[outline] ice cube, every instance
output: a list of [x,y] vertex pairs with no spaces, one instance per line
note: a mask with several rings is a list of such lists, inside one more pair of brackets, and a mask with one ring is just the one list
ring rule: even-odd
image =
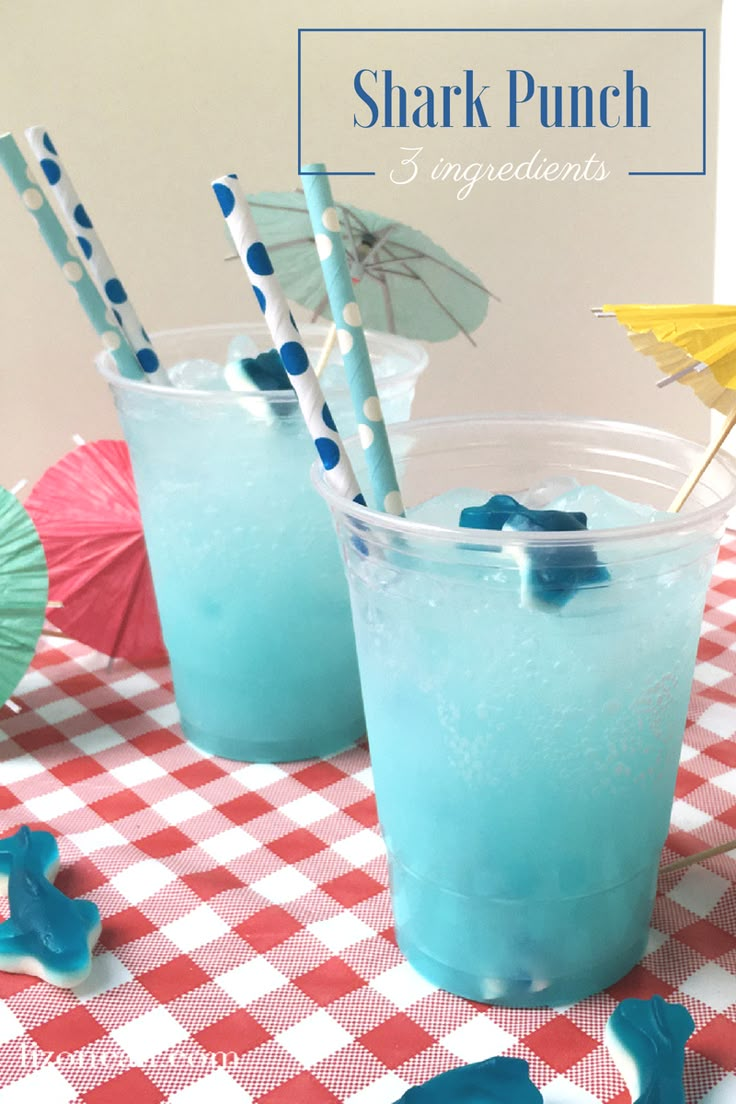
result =
[[227,386],[224,379],[222,366],[212,361],[205,359],[192,359],[178,363],[168,370],[168,375],[171,383],[174,387],[182,389],[211,390],[225,390]]
[[531,509],[547,509],[551,503],[562,496],[575,491],[580,485],[576,479],[566,476],[551,476],[535,483],[528,489],[517,496],[520,503]]
[[480,490],[473,488],[457,488],[433,497],[407,510],[407,515],[412,521],[423,524],[454,528],[458,526],[460,513],[467,506],[487,499],[489,495],[487,490]]
[[253,358],[257,356],[259,351],[258,347],[253,338],[246,334],[238,334],[233,337],[229,344],[227,354],[227,363],[249,358]]
[[[346,385],[345,370],[341,355],[338,361],[331,356],[320,375],[321,385],[325,392],[329,392],[333,390],[345,391]],[[319,357],[312,355],[311,359],[312,364],[315,368]]]
[[550,503],[552,509],[568,511],[583,511],[587,516],[589,530],[603,530],[623,527],[647,525],[674,519],[676,515],[656,509],[649,505],[630,501],[594,485],[587,485],[568,490]]

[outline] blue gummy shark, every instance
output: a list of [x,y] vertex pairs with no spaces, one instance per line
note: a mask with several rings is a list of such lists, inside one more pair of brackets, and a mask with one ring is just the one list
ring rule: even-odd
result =
[[14,856],[23,850],[28,864],[33,864],[33,869],[50,881],[54,880],[58,872],[60,860],[56,838],[49,831],[32,829],[30,833],[30,843],[26,852],[25,837],[20,830],[13,835],[0,839],[0,892],[6,892],[10,872]]
[[8,881],[9,919],[0,924],[0,971],[32,974],[60,987],[71,987],[78,984],[87,976],[91,967],[91,950],[98,938],[101,928],[99,911],[94,903],[86,900],[71,900],[47,880],[39,869],[30,829],[24,824],[17,834],[20,838],[12,854]]
[[[241,370],[260,391],[293,391],[293,387],[278,350],[274,348],[253,358],[241,358],[237,362]],[[291,404],[277,401],[270,401],[269,406],[274,415],[281,417],[287,416],[291,410]]]
[[410,1089],[394,1104],[543,1104],[542,1095],[530,1080],[528,1063],[522,1059],[507,1057],[493,1057],[488,1060],[456,1068],[434,1077],[422,1085]]
[[695,1026],[691,1015],[682,1004],[665,1002],[660,996],[654,995],[650,1000],[628,999],[621,1002],[610,1017],[605,1030],[605,1042],[623,1077],[634,1104],[685,1104],[683,1081],[685,1045]]
[[[522,592],[529,600],[526,604],[557,608],[563,607],[580,588],[604,584],[610,580],[608,569],[601,564],[592,545],[585,544],[549,547],[530,547],[519,566],[522,573]],[[459,521],[459,527],[499,531],[503,529],[521,532],[563,532],[587,530],[587,515],[583,512],[529,509],[508,495],[494,495],[483,505],[462,509]]]
[[293,387],[278,350],[274,348],[253,358],[243,358],[238,361],[242,370],[251,380],[258,389],[267,391],[288,390],[293,390]]

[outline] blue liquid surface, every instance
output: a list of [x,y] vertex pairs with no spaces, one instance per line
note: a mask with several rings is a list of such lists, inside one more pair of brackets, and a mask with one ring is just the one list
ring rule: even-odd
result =
[[[508,555],[467,550],[448,552],[443,562],[431,562],[409,542],[383,552],[371,541],[367,558],[349,546],[349,573],[379,815],[388,851],[398,943],[412,964],[437,985],[473,999],[522,1006],[568,1003],[598,990],[625,974],[643,954],[654,895],[659,854],[666,836],[705,594],[715,552],[713,539],[702,539],[678,551],[662,536],[644,548],[610,547],[604,556],[612,577],[608,585],[579,591],[560,611],[524,607],[519,565]],[[640,510],[621,514],[621,500],[610,501],[616,524],[646,524]],[[452,524],[437,501],[419,509],[415,516]]]

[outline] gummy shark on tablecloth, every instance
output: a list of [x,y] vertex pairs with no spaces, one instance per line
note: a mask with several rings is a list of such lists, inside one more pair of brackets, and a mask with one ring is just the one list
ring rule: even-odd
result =
[[0,971],[30,974],[61,988],[71,988],[86,979],[91,967],[91,952],[101,932],[100,916],[96,904],[86,900],[72,900],[47,880],[39,868],[31,831],[27,826],[22,826],[17,834],[20,838],[12,852],[8,883],[9,919],[0,924]]
[[422,1085],[410,1089],[394,1104],[543,1104],[543,1096],[530,1080],[528,1063],[523,1059],[508,1057],[493,1057],[484,1061],[456,1068],[437,1075]]
[[[530,547],[526,550],[510,546],[508,550],[518,561],[521,578],[521,601],[523,606],[550,609],[563,607],[582,587],[601,586],[610,580],[610,572],[599,560],[592,545],[585,543],[561,543],[551,546]],[[587,531],[587,516],[584,512],[529,509],[509,495],[493,495],[485,504],[462,509],[458,526],[465,528],[513,532],[547,532],[554,533]]]
[[24,836],[21,830],[0,840],[0,893],[7,893],[8,880],[14,856],[22,851],[25,855],[27,863],[32,864],[34,870],[46,877],[48,881],[53,882],[59,870],[60,858],[56,838],[48,831],[41,829],[30,829],[30,839],[27,850]]
[[682,1004],[665,1002],[660,996],[654,995],[650,1000],[626,999],[620,1003],[610,1017],[605,1030],[605,1043],[623,1077],[634,1104],[685,1104],[683,1076],[686,1043],[695,1028],[692,1016]]
[[[605,1042],[624,1079],[633,1104],[685,1104],[683,1081],[685,1045],[696,1025],[684,1005],[666,1002],[656,994],[650,1000],[628,999],[621,1002],[608,1020],[605,1031]],[[452,1069],[408,1090],[395,1104],[543,1104],[542,1094],[530,1080],[528,1064],[522,1058],[494,1057],[484,1061]]]

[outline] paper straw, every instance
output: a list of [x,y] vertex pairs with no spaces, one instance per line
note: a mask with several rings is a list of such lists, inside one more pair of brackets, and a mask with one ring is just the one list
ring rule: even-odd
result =
[[114,358],[121,375],[137,380],[144,376],[137,359],[117,323],[108,316],[106,305],[87,273],[65,231],[46,199],[11,134],[0,135],[0,163],[30,213],[36,221],[43,238],[66,278],[77,294],[79,301],[89,320]]
[[339,494],[361,504],[365,503],[347,454],[297,328],[250,209],[236,176],[232,174],[214,180],[212,186],[236,249],[248,276],[270,332],[295,391],[305,421],[316,448],[329,482]]
[[337,327],[337,341],[342,354],[353,404],[359,437],[365,453],[371,482],[378,508],[390,514],[403,515],[404,509],[363,327],[359,306],[355,299],[354,287],[340,230],[340,224],[327,175],[308,175],[325,173],[325,165],[313,164],[304,169],[304,191],[333,319]]
[[25,130],[26,137],[56,199],[63,218],[78,244],[86,260],[88,270],[102,297],[108,304],[135,353],[141,367],[148,374],[159,368],[159,360],[127,294],[113,267],[109,257],[47,131],[40,125]]

